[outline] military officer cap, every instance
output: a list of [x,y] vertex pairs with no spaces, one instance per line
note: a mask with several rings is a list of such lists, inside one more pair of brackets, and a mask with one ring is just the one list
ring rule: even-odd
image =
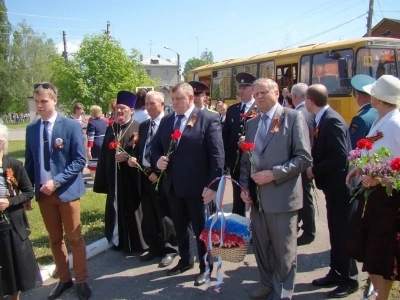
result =
[[209,90],[209,87],[205,84],[201,82],[197,81],[192,81],[188,82],[192,87],[195,95],[197,95],[203,93],[204,93]]
[[253,86],[253,84],[256,79],[254,76],[248,73],[242,72],[243,73],[238,73],[236,76],[236,81],[238,82],[238,86],[240,87],[249,86]]
[[375,80],[373,77],[367,75],[361,74],[359,75],[355,75],[351,80],[351,84],[354,89],[358,92],[361,93],[366,94],[363,89],[364,86],[372,84],[376,81]]

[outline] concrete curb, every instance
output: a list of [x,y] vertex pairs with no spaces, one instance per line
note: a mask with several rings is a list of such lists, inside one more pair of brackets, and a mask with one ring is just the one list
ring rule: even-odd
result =
[[[87,259],[89,259],[100,253],[105,251],[110,248],[110,245],[105,237],[87,246],[86,247]],[[41,269],[41,272],[42,280],[45,281],[52,277],[55,272],[56,267],[54,263],[51,264],[46,266]],[[73,265],[73,259],[71,254],[69,254],[69,265],[71,269]]]

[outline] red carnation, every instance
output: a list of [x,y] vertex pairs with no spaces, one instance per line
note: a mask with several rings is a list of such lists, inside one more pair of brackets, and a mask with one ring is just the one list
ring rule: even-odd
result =
[[243,118],[247,118],[250,116],[246,113],[243,113],[239,115]]
[[171,134],[171,139],[176,141],[180,139],[182,134],[180,130],[175,130],[173,134]]
[[114,142],[110,142],[109,145],[109,149],[115,149],[115,143]]
[[360,139],[357,143],[357,148],[362,149],[371,150],[373,147],[372,141],[371,143],[368,139]]
[[243,142],[245,143],[242,143],[240,147],[243,152],[246,152],[254,150],[255,146],[255,144],[253,143]]
[[112,120],[108,120],[107,124],[109,125],[113,125],[115,121],[116,120],[110,119]]
[[118,120],[121,124],[124,120],[124,118],[123,117],[119,117]]
[[394,159],[389,163],[392,170],[395,171],[400,171],[400,158],[396,158]]
[[373,143],[369,141],[365,144],[365,149],[367,150],[371,150],[373,147]]

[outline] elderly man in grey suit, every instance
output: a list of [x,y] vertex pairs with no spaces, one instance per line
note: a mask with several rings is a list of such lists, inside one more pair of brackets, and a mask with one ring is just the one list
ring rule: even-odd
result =
[[261,112],[258,116],[248,121],[245,142],[255,142],[251,164],[248,153],[242,157],[240,183],[245,188],[240,197],[246,202],[252,202],[256,205],[252,212],[253,247],[263,287],[250,294],[251,299],[291,299],[294,289],[297,264],[297,228],[298,210],[303,206],[301,173],[311,165],[310,143],[308,133],[307,125],[303,115],[296,110],[284,108],[278,103],[279,91],[277,83],[270,79],[262,78],[255,81],[254,86],[254,94],[257,105]]

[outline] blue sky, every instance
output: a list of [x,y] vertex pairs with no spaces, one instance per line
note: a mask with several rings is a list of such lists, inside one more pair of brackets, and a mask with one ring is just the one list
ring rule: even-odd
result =
[[[111,22],[111,36],[120,41],[124,49],[138,48],[145,57],[159,54],[164,58],[175,58],[177,54],[162,47],[167,46],[178,52],[181,57],[182,68],[185,61],[192,57],[196,57],[206,50],[213,52],[215,61],[249,56],[287,47],[291,48],[306,44],[359,37],[366,33],[366,15],[360,16],[367,12],[369,0],[289,0],[279,1],[257,0],[238,0],[222,1],[214,0],[192,1],[173,0],[169,1],[155,0],[68,0],[64,1],[44,0],[37,1],[25,0],[6,0],[10,23],[14,25],[24,20],[36,31],[45,34],[61,46],[63,29],[67,34],[69,52],[76,50],[79,43],[86,34],[99,33],[106,29],[107,20]],[[373,25],[377,24],[383,17],[400,19],[400,9],[399,0],[375,0]],[[281,5],[271,4],[273,2]]]

